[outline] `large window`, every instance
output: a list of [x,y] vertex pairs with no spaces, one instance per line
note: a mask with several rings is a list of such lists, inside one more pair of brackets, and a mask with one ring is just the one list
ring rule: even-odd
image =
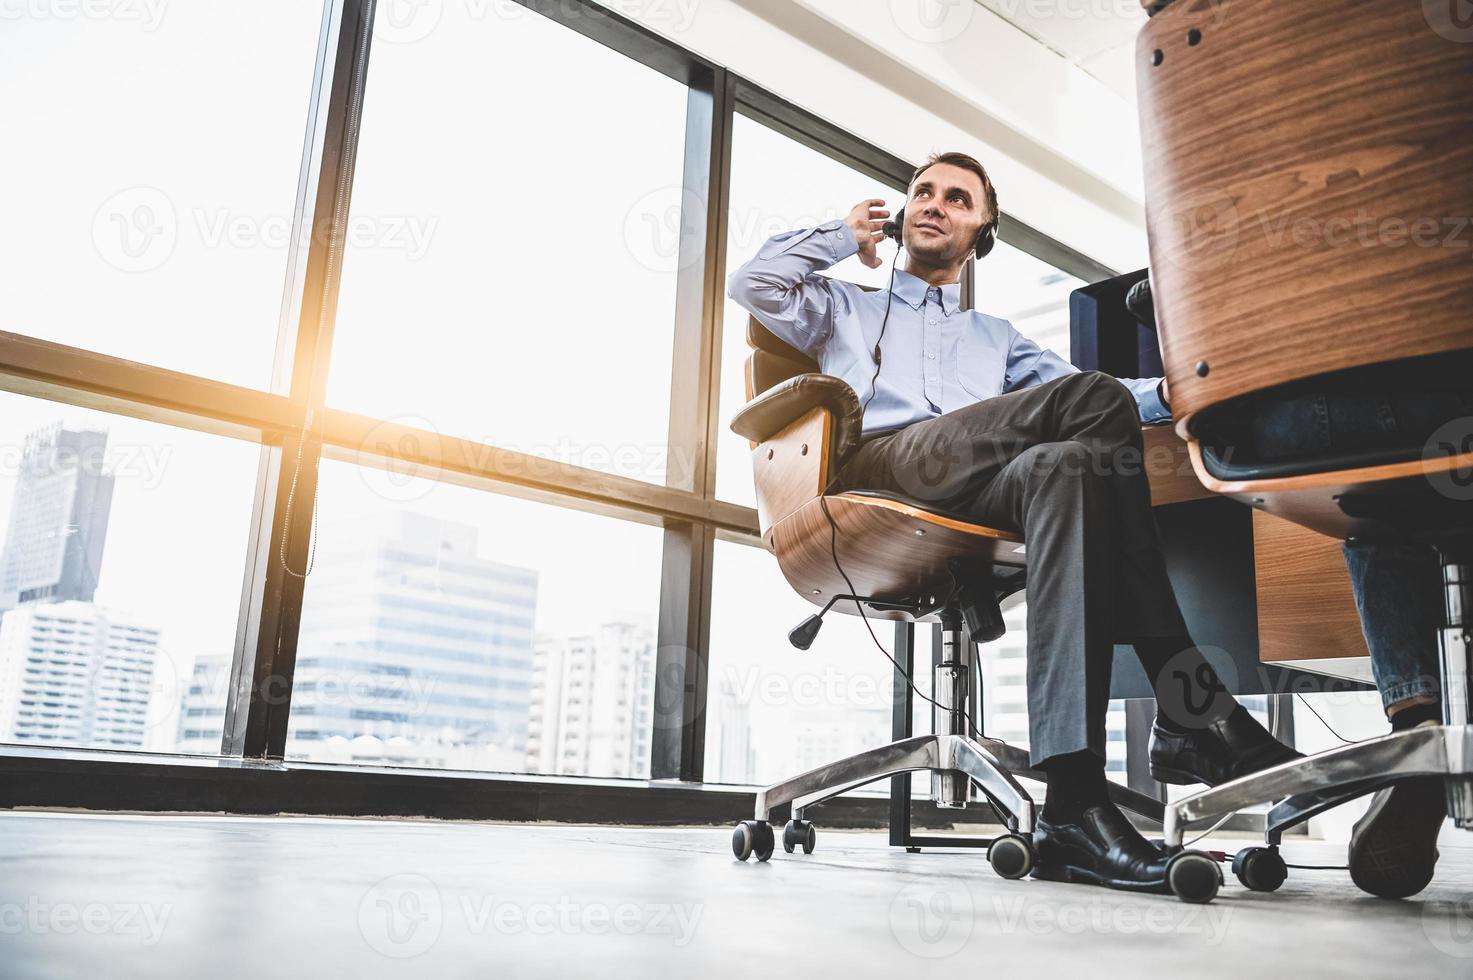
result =
[[0,512],[4,521],[4,542],[0,552],[0,742],[146,750],[218,753],[225,700],[248,537],[258,451],[252,444],[17,395],[0,393]]
[[1005,242],[999,242],[985,260],[973,264],[975,289],[974,306],[977,310],[1009,321],[1022,335],[1055,352],[1068,361],[1071,357],[1069,305],[1070,293],[1087,283]]
[[317,551],[306,588],[293,698],[288,756],[323,761],[574,775],[648,777],[650,762],[661,544],[655,528],[342,463],[323,463]]
[[[806,228],[847,216],[855,204],[867,198],[884,197],[892,202],[892,213],[904,203],[904,192],[884,185],[739,113],[734,119],[727,243],[727,275],[756,255],[765,240],[779,233]],[[718,450],[716,492],[719,498],[755,507],[749,444],[729,429],[730,418],[745,404],[744,363],[750,351],[746,341],[747,311],[728,298],[725,302],[720,382]],[[856,256],[839,263],[822,273],[842,280],[880,288],[886,285],[896,250],[888,241],[878,248],[886,264],[880,269],[868,269]]]
[[0,33],[0,140],[7,146],[0,167],[0,328],[247,386],[270,387],[322,7],[306,1],[268,4],[8,4]]
[[[744,784],[769,783],[891,740],[893,668],[857,616],[838,609],[825,617],[823,629],[808,651],[797,651],[787,640],[787,632],[816,610],[787,584],[773,556],[761,548],[717,540],[715,553],[706,740],[706,778],[710,781]],[[872,618],[870,624],[883,649],[893,657],[894,626],[891,621]]]
[[[883,196],[898,208],[910,167],[593,2],[381,5],[355,0],[299,4],[17,5],[0,30],[0,131],[14,151],[0,165],[0,544],[0,742],[539,775],[763,782],[891,739],[894,670],[857,617],[836,611],[809,652],[793,651],[785,634],[813,608],[792,590],[756,537],[749,447],[726,427],[744,400],[745,312],[724,299],[726,276],[775,234],[845,216],[858,200]],[[1078,282],[1003,244],[977,274],[977,305],[1067,355],[1067,293]],[[879,270],[848,259],[825,274],[883,288],[895,250],[885,243]],[[883,649],[894,645],[893,623],[874,622]],[[928,653],[917,652],[917,681],[929,688]],[[724,239],[725,269],[709,260]]]
[[328,397],[333,407],[655,483],[665,482],[687,90],[684,86],[514,3],[447,5],[431,20],[380,24],[370,67]]

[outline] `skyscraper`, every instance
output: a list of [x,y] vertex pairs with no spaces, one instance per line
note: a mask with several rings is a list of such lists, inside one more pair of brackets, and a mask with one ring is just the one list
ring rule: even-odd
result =
[[72,600],[61,602],[31,602],[6,612],[0,622],[0,741],[82,745],[110,748],[143,748],[160,631],[120,614],[86,602]]
[[129,614],[94,605],[111,508],[115,477],[104,471],[107,433],[89,429],[69,429],[59,421],[30,433],[24,441],[0,568],[0,740],[142,749],[148,725],[150,696],[159,650],[159,631]]
[[756,780],[756,761],[750,721],[750,705],[743,701],[735,683],[729,678],[722,678],[719,697],[715,701],[712,711],[712,724],[708,726],[708,736],[716,741],[716,772],[709,777],[718,782],[752,785]]
[[652,631],[646,625],[624,621],[603,623],[593,635],[539,636],[536,640],[527,747],[527,766],[531,771],[548,774],[649,778],[655,672],[655,645]]
[[173,750],[183,753],[216,754],[221,750],[228,680],[232,664],[230,653],[220,653],[200,656],[192,666],[191,674],[180,699],[177,739]]
[[478,528],[398,509],[366,517],[325,523],[319,528],[321,558],[308,581],[296,663],[288,754],[320,760],[520,771],[525,753],[538,573],[478,556]]
[[30,601],[92,600],[96,591],[110,512],[115,477],[102,470],[108,434],[90,429],[69,430],[60,421],[30,433],[25,439],[21,463],[12,500],[3,556],[0,560],[0,611]]

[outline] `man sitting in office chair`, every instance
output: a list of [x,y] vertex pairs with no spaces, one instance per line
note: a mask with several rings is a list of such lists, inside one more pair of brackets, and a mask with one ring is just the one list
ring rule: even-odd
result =
[[[729,278],[729,294],[769,330],[854,388],[863,404],[863,445],[835,479],[840,488],[882,490],[907,496],[927,507],[967,514],[979,523],[1022,531],[1028,556],[1027,673],[1031,760],[1047,774],[1048,794],[1035,830],[1039,877],[1166,892],[1167,855],[1143,838],[1108,798],[1105,771],[1105,720],[1113,644],[1130,642],[1161,697],[1151,745],[1152,774],[1164,781],[1218,783],[1300,757],[1273,738],[1232,698],[1193,644],[1166,574],[1142,465],[1141,423],[1168,420],[1167,393],[1162,379],[1118,380],[1097,372],[1085,373],[1021,335],[1005,320],[958,308],[960,272],[969,258],[986,256],[995,241],[999,215],[996,194],[983,166],[963,153],[935,154],[913,174],[904,208],[890,224],[881,198],[862,201],[845,219],[775,236]],[[874,294],[816,273],[854,254],[874,269],[887,223],[906,251],[906,269],[892,268],[889,288]]]

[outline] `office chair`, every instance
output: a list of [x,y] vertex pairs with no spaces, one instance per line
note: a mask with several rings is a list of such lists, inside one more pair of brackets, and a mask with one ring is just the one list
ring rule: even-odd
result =
[[[1000,601],[1024,586],[1025,552],[1020,536],[892,494],[863,490],[828,493],[834,476],[859,447],[862,416],[859,398],[844,381],[820,373],[819,366],[749,317],[747,339],[753,350],[746,363],[746,405],[731,419],[731,429],[751,442],[761,536],[792,588],[821,610],[793,629],[788,638],[799,649],[807,649],[831,609],[878,619],[940,623],[940,647],[934,659],[933,732],[873,748],[771,785],[757,792],[753,819],[737,824],[731,844],[736,859],[768,861],[776,846],[771,811],[791,802],[793,811],[781,834],[785,852],[813,853],[817,835],[805,812],[818,803],[869,783],[908,772],[931,772],[931,797],[940,808],[965,808],[974,784],[1009,829],[988,846],[989,864],[1004,878],[1022,878],[1033,869],[1034,802],[1015,777],[1044,778],[1030,768],[1028,752],[970,730],[970,705],[977,666],[974,643],[991,642],[1004,633]],[[1112,783],[1109,790],[1117,805],[1159,821],[1161,802]],[[1187,899],[1191,875],[1183,875],[1178,894]],[[1190,900],[1205,901],[1212,895],[1193,894]]]
[[[1325,0],[1311,5],[1232,0],[1213,5],[1145,0],[1152,16],[1138,40],[1137,58],[1155,313],[1178,431],[1188,440],[1193,466],[1206,487],[1333,537],[1390,537],[1430,544],[1441,557],[1445,616],[1440,635],[1443,724],[1351,744],[1228,783],[1166,806],[1165,839],[1178,844],[1187,825],[1260,803],[1279,801],[1268,816],[1266,846],[1239,852],[1233,868],[1247,887],[1273,891],[1287,874],[1276,849],[1284,829],[1399,777],[1435,775],[1445,779],[1448,813],[1460,828],[1473,830],[1473,737],[1468,696],[1473,615],[1473,419],[1453,420],[1446,440],[1286,461],[1257,459],[1246,423],[1256,400],[1308,390],[1432,390],[1438,382],[1465,387],[1473,373],[1473,282],[1466,249],[1409,239],[1416,221],[1473,215],[1473,140],[1473,57],[1424,16],[1424,5]],[[1369,240],[1353,230],[1364,213],[1376,219]]]

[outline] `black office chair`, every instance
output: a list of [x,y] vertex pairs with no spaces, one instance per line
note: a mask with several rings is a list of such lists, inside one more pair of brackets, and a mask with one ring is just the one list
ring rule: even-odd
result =
[[[976,667],[974,644],[990,642],[1004,633],[1000,601],[1024,586],[1025,562],[1021,537],[895,494],[854,490],[829,494],[831,479],[859,447],[862,414],[858,396],[844,381],[822,374],[817,365],[750,318],[747,337],[753,352],[746,363],[747,405],[731,420],[731,430],[751,440],[761,536],[792,588],[821,609],[788,634],[795,647],[806,650],[830,609],[888,620],[940,622],[941,646],[934,665],[934,733],[890,743],[797,775],[758,791],[753,819],[738,823],[731,842],[737,859],[767,861],[776,846],[769,819],[774,808],[792,803],[792,817],[781,832],[784,851],[812,853],[817,836],[805,812],[818,803],[863,785],[912,771],[932,773],[931,797],[939,807],[966,808],[973,783],[1010,831],[991,842],[987,858],[1001,876],[1018,879],[1032,870],[1034,803],[1014,777],[1044,778],[1030,769],[1027,751],[969,731],[969,705]],[[1161,802],[1112,783],[1110,791],[1117,804],[1154,820],[1161,819]],[[1199,902],[1213,897],[1191,892],[1190,873],[1180,875],[1180,896]],[[1207,858],[1196,852],[1182,851],[1178,868]],[[836,567],[830,547],[836,539],[843,571]],[[1197,882],[1210,880],[1213,895],[1220,876],[1195,876]]]

